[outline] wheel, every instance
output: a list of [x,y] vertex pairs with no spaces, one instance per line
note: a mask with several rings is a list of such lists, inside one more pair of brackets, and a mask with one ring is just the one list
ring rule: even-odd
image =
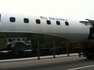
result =
[[89,59],[93,59],[93,56],[88,56],[87,54],[86,58]]

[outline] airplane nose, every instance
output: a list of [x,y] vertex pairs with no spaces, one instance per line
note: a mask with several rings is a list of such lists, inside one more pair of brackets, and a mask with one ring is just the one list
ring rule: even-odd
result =
[[0,27],[1,25],[1,13],[0,15]]
[[0,15],[0,23],[1,21],[1,13]]

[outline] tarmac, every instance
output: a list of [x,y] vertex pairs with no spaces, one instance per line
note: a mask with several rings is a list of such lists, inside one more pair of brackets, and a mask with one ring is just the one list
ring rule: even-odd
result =
[[[38,60],[38,57],[26,57],[28,58],[24,57],[26,58],[20,58],[12,59],[8,59],[0,60],[0,63],[9,62],[24,61],[29,60]],[[67,57],[74,56],[79,56],[79,54],[77,53],[71,53],[73,54],[69,54],[70,55],[68,56],[68,54],[62,54],[63,55],[59,54],[61,55],[55,55],[55,58],[62,57]],[[54,58],[54,56],[52,55],[48,56],[41,56],[39,57],[40,61],[42,59]]]

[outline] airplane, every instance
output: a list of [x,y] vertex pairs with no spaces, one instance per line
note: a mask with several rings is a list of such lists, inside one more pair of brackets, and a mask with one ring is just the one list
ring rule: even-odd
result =
[[[93,32],[94,34],[94,20],[87,19],[83,20],[78,20],[63,18],[43,16],[36,16],[28,15],[20,14],[10,13],[6,13],[2,12],[1,14],[0,12],[0,36],[2,36],[2,34],[5,34],[5,37],[10,40],[8,41],[13,44],[14,41],[13,40],[13,38],[11,38],[9,39],[7,34],[9,33],[22,34],[28,33],[29,34],[41,34],[55,36],[68,39],[68,40],[76,42],[86,42],[93,41],[94,37]],[[87,53],[86,57],[89,58],[93,57],[94,55],[94,54],[92,55],[91,55]],[[21,37],[18,37],[14,39],[20,38]],[[29,39],[28,42],[30,42],[31,43]],[[90,51],[88,52],[92,54]],[[22,39],[23,38],[19,39],[22,40]],[[13,42],[11,42],[12,40]]]

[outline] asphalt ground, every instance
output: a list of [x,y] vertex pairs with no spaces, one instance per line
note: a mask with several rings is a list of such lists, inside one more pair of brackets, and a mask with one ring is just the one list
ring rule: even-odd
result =
[[10,58],[10,60],[2,61],[0,63],[0,70],[94,70],[94,59],[90,60],[88,60],[84,57],[78,58],[80,57],[76,54],[74,55],[70,55],[70,57],[67,57],[67,55],[64,55],[60,56],[56,55],[56,58],[53,58],[53,56],[45,56],[47,57],[44,56],[40,58],[42,59],[38,60],[37,61],[37,57],[31,58],[33,59],[29,58],[15,59],[11,60]]

